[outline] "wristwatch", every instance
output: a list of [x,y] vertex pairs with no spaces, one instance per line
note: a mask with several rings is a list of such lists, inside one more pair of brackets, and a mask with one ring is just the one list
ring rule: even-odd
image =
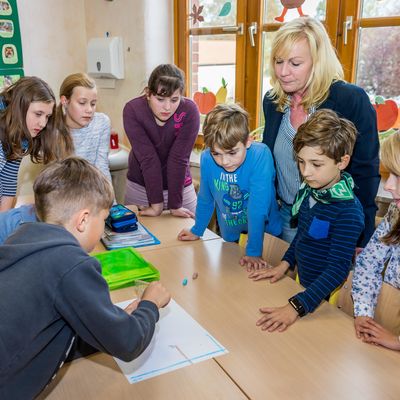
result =
[[288,300],[289,304],[293,307],[296,312],[298,313],[299,317],[303,317],[306,313],[304,307],[298,299],[294,296]]

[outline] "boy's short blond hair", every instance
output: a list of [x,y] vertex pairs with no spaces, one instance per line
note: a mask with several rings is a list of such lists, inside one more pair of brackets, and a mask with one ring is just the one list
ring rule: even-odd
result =
[[238,105],[234,104],[219,104],[211,111],[207,115],[203,125],[204,142],[206,147],[213,149],[215,145],[224,150],[229,150],[235,147],[239,142],[246,144],[249,137],[248,117],[248,113]]
[[322,109],[311,115],[309,119],[298,128],[296,135],[293,141],[293,146],[296,157],[301,149],[306,146],[311,147],[320,147],[322,154],[332,159],[337,163],[340,162],[342,157],[346,155],[352,155],[357,136],[357,130],[352,122],[344,118],[340,118],[334,111],[327,109]]
[[33,186],[35,201],[36,212],[39,219],[44,222],[49,222],[61,225],[65,225],[77,211],[87,208],[94,212],[98,212],[104,209],[108,209],[112,206],[114,198],[114,193],[110,182],[98,169],[82,158],[76,157],[71,157],[58,162],[53,163],[43,170],[36,179]]

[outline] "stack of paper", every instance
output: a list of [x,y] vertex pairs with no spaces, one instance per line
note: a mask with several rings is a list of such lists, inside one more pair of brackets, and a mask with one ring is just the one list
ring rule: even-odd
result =
[[[223,355],[228,353],[227,349],[222,345],[181,307],[172,299],[166,308],[160,309],[160,318],[155,331],[152,341],[145,351],[137,358],[130,362],[125,362],[116,358],[115,359],[125,376],[130,383],[134,383],[202,361],[219,356]],[[124,302],[116,304],[123,309],[133,301],[131,300]]]
[[151,245],[160,244],[160,241],[146,229],[143,225],[138,222],[138,229],[134,231],[130,232],[118,233],[113,231],[106,226],[105,231],[102,237],[102,241],[108,250],[115,249],[127,247],[139,247]]

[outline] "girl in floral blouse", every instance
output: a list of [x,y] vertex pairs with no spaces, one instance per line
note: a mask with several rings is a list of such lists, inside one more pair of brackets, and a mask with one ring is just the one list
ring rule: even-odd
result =
[[400,350],[400,337],[386,329],[374,320],[375,309],[383,281],[398,290],[400,289],[400,132],[396,132],[383,142],[381,150],[382,162],[390,172],[384,188],[392,194],[393,200],[384,219],[377,228],[370,241],[357,259],[353,280],[352,294],[354,302],[355,328],[357,337],[368,343],[379,345],[396,350]]

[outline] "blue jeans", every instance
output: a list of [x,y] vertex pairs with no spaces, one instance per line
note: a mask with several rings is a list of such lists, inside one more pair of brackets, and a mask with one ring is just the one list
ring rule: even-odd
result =
[[6,211],[0,213],[0,244],[3,244],[6,239],[23,223],[28,222],[36,222],[37,220],[33,203],[28,205],[23,205],[17,208],[13,208]]
[[297,232],[297,228],[292,228],[290,227],[291,215],[291,210],[292,206],[290,206],[282,202],[280,208],[280,214],[282,222],[282,232],[280,236],[279,237],[285,241],[289,243],[291,243],[293,240]]

